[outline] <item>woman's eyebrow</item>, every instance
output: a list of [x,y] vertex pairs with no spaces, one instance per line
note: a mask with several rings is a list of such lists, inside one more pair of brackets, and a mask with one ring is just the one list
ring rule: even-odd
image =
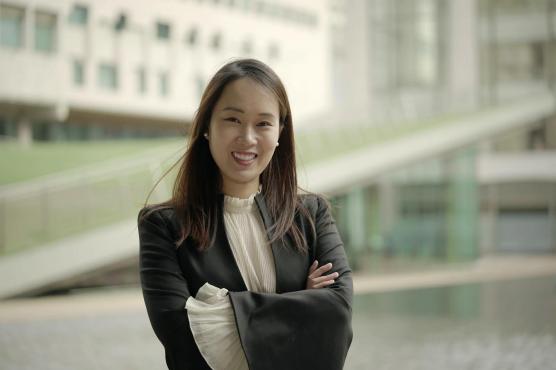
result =
[[[222,111],[226,111],[228,110],[238,112],[244,114],[245,114],[244,110],[241,109],[236,107],[233,107],[229,106],[231,107],[226,107],[222,109]],[[273,118],[276,117],[271,113],[261,112],[263,113],[259,113],[259,116],[265,116]]]

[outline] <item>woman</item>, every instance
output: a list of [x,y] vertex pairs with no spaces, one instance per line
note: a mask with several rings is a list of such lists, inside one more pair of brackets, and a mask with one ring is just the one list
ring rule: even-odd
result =
[[178,173],[172,198],[165,203],[144,208],[139,214],[140,270],[144,300],[153,329],[164,347],[168,369],[326,369],[337,370],[342,368],[352,339],[351,319],[352,279],[343,246],[325,200],[313,194],[299,194],[297,186],[292,118],[286,91],[277,75],[264,63],[252,59],[242,59],[225,64],[209,82],[193,122],[189,145]]

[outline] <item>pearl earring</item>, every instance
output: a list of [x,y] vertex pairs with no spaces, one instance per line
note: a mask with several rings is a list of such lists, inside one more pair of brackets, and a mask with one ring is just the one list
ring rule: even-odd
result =
[[204,133],[205,140],[206,138],[208,141],[208,133]]
[[277,141],[276,146],[279,146],[279,142],[278,143]]

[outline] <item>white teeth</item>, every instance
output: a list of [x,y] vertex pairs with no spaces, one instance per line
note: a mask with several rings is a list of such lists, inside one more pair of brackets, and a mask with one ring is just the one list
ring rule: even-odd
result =
[[247,154],[241,154],[236,152],[232,152],[233,156],[237,159],[245,161],[251,160],[255,158],[256,156],[257,155],[253,153]]

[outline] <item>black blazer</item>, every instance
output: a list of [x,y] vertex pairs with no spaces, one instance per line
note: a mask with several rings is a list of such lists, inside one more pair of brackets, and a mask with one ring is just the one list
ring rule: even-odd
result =
[[[302,255],[294,250],[289,239],[272,243],[276,274],[276,293],[255,293],[247,290],[228,243],[221,211],[219,214],[214,243],[204,252],[198,252],[187,240],[176,249],[175,241],[179,239],[179,229],[173,209],[169,208],[155,211],[145,218],[140,217],[146,209],[140,212],[138,225],[140,241],[140,273],[143,295],[151,325],[164,347],[167,365],[170,370],[201,370],[210,369],[200,353],[190,330],[185,304],[189,296],[195,296],[199,288],[206,282],[218,287],[228,289],[241,342],[250,370],[297,369],[342,370],[352,338],[352,275],[338,231],[324,200],[314,195],[301,195],[316,225],[316,239],[306,219],[297,216],[296,221],[308,239],[309,255]],[[321,265],[332,261],[333,269],[340,274],[333,285],[319,289],[305,290],[309,266],[316,258]],[[257,194],[255,200],[267,230],[272,222],[262,194]],[[219,204],[222,211],[223,195]]]

